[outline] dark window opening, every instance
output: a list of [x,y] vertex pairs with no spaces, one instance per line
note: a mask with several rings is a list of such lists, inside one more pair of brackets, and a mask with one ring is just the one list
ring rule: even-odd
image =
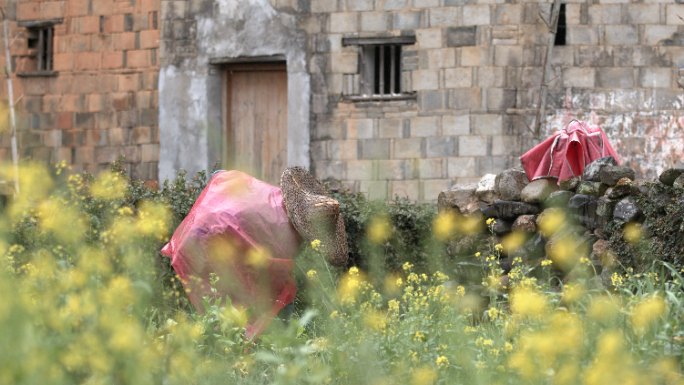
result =
[[401,55],[401,45],[380,45],[374,47],[374,57],[373,88],[373,93],[377,95],[390,95],[400,93],[401,73],[400,69]]
[[406,36],[384,37],[342,38],[342,46],[357,46],[359,54],[358,59],[358,75],[345,74],[347,87],[344,92],[346,100],[359,101],[377,100],[381,101],[398,100],[414,100],[416,97],[415,93],[404,91],[402,81],[402,63],[406,58],[407,53],[403,53],[402,45],[416,44],[416,36]]
[[401,88],[401,45],[366,45],[361,48],[360,60],[361,72],[361,93],[365,95],[369,94],[383,96],[397,95],[402,93]]
[[52,71],[53,43],[54,28],[52,26],[48,27],[27,28],[27,36],[28,34],[27,44],[30,54],[34,55],[36,59],[36,72],[47,72]]
[[554,45],[559,46],[566,46],[566,34],[567,30],[566,17],[566,4],[560,4],[559,16],[558,21]]

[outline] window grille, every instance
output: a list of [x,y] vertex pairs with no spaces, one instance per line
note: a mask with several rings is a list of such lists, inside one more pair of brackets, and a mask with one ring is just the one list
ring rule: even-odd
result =
[[359,67],[358,75],[348,78],[346,94],[348,99],[355,100],[398,100],[415,98],[415,95],[404,91],[402,81],[402,46],[408,44],[415,44],[415,36],[403,36],[390,38],[343,38],[343,45],[357,45],[359,50]]
[[53,45],[55,30],[55,26],[62,23],[64,19],[49,19],[47,20],[40,20],[18,21],[17,26],[25,29],[26,45],[28,49],[27,59],[29,59],[21,70],[27,72],[17,72],[18,76],[27,77],[56,76],[57,74],[54,70],[53,49]]
[[366,45],[360,47],[360,79],[361,85],[360,90],[362,95],[367,95],[388,96],[401,94],[401,45]]
[[45,27],[27,28],[28,41],[27,42],[29,50],[34,50],[36,53],[36,72],[48,72],[52,71],[53,65],[52,61],[53,53],[53,40],[54,28],[51,26]]

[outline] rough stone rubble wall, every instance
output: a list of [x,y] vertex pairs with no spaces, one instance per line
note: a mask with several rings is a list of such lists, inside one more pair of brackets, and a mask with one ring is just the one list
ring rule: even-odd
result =
[[[10,48],[14,70],[13,82],[18,116],[18,141],[21,159],[30,159],[49,164],[65,161],[76,172],[83,170],[95,173],[107,168],[120,154],[127,157],[126,167],[134,178],[153,181],[157,179],[159,154],[157,95],[160,0],[123,1],[117,0],[90,0],[38,1],[32,0],[28,2],[11,2],[2,4],[12,21],[10,31],[12,44]],[[63,19],[54,29],[54,70],[57,76],[19,77],[15,73],[31,71],[36,67],[29,56],[25,28],[18,27],[16,21],[48,20]],[[8,133],[3,133],[0,155],[3,159],[11,159]],[[8,97],[5,78],[0,81],[0,95],[6,101]],[[4,66],[4,42],[0,42],[2,48],[1,65]]]
[[[502,269],[501,287],[510,286],[508,273],[513,269],[516,260],[532,268],[528,276],[542,276],[541,266],[553,265],[549,272],[561,279],[563,283],[583,280],[588,287],[601,288],[614,286],[613,274],[626,268],[638,270],[648,269],[655,259],[676,264],[682,252],[682,229],[679,211],[684,180],[684,168],[669,168],[660,174],[657,183],[640,183],[635,181],[635,170],[627,166],[618,166],[614,157],[608,156],[596,160],[586,167],[581,176],[561,180],[559,190],[545,178],[530,182],[522,169],[509,169],[498,175],[486,175],[478,184],[460,185],[439,195],[438,208],[445,221],[470,225],[467,227],[454,226],[447,251],[456,259],[491,269]],[[491,244],[503,245],[495,257],[490,254]],[[468,279],[468,269],[460,268],[462,279]]]

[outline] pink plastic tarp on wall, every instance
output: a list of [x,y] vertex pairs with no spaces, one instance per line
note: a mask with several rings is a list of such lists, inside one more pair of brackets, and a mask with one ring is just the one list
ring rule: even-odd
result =
[[523,167],[530,181],[543,178],[558,178],[558,182],[563,179],[567,179],[581,175],[586,165],[599,158],[607,156],[613,156],[619,162],[617,155],[604,132],[597,126],[590,126],[583,122],[574,119],[565,129],[555,134],[530,150],[521,157]]

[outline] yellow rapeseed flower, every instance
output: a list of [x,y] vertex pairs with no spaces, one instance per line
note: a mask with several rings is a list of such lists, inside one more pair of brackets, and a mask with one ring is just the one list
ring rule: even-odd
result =
[[251,265],[257,268],[265,267],[269,260],[269,257],[261,250],[254,248],[248,249],[246,261]]
[[91,191],[94,198],[105,200],[115,200],[122,199],[126,193],[127,185],[127,181],[119,175],[113,172],[103,172],[96,180],[94,184],[91,187]]
[[449,361],[445,356],[441,356],[436,359],[436,363],[439,369],[442,369],[448,366],[449,366]]
[[568,284],[563,288],[564,292],[563,297],[566,303],[573,303],[577,301],[583,297],[586,292],[586,288],[581,284]]
[[488,315],[491,320],[496,320],[499,316],[502,313],[496,308],[494,307],[488,310]]
[[630,222],[625,225],[624,230],[624,237],[626,241],[632,244],[637,244],[642,238],[643,236],[640,223]]
[[618,314],[620,309],[614,297],[606,295],[604,296],[593,296],[587,310],[587,316],[596,321],[605,323],[613,320]]
[[428,385],[433,383],[437,378],[437,373],[432,369],[425,367],[417,369],[413,372],[412,381],[412,385]]
[[620,287],[623,283],[623,277],[616,272],[614,272],[611,276],[611,283],[616,287]]
[[566,221],[565,215],[563,211],[558,209],[550,209],[547,211],[545,211],[544,215],[540,217],[539,229],[544,236],[548,238],[550,237],[563,227],[565,225]]
[[546,302],[542,294],[535,290],[528,288],[520,288],[515,291],[512,296],[512,306],[511,306],[513,313],[524,317],[531,316],[538,316],[542,315],[546,312],[547,308]]
[[433,275],[434,283],[437,284],[441,284],[448,281],[449,279],[449,277],[439,271],[436,271]]
[[578,244],[578,240],[572,236],[567,236],[558,240],[551,246],[550,255],[550,259],[553,261],[554,265],[566,271],[574,267],[578,260],[583,256],[588,255],[586,247],[584,243]]
[[369,311],[364,314],[363,320],[363,324],[367,327],[371,329],[377,330],[384,329],[387,325],[383,315],[381,313],[374,311]]
[[501,243],[503,247],[507,252],[507,253],[511,254],[522,247],[527,239],[527,235],[521,231],[515,231],[505,236],[502,240]]
[[399,292],[401,288],[401,280],[399,277],[398,279],[396,274],[391,274],[387,276],[386,276],[383,281],[383,287],[385,292],[393,295]]
[[390,225],[385,217],[381,217],[373,220],[368,229],[368,236],[369,240],[373,243],[378,244],[385,242],[390,235],[391,229]]
[[659,318],[665,314],[666,308],[665,302],[659,297],[653,297],[638,304],[634,309],[634,313],[631,317],[632,324],[636,329],[641,330],[649,326]]
[[433,223],[433,227],[435,235],[439,240],[444,241],[448,240],[452,236],[455,229],[457,220],[456,215],[453,211],[449,211],[443,212],[436,216]]

